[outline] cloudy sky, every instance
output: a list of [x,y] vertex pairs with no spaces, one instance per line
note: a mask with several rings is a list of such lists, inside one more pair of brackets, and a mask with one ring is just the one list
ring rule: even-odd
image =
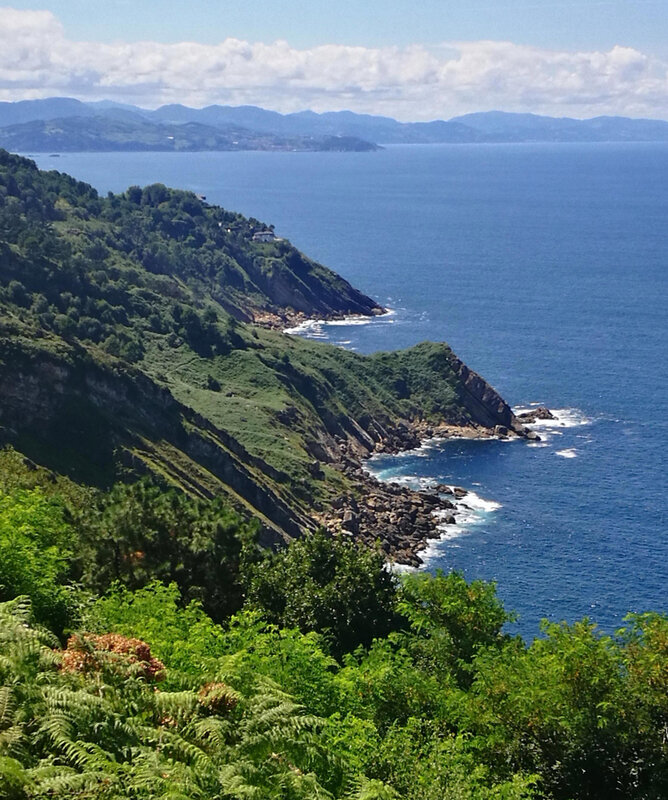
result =
[[360,112],[385,114],[404,120],[446,119],[470,111],[497,109],[585,117],[608,113],[668,119],[668,0],[337,0],[94,0],[17,1],[0,9],[0,101],[67,95],[85,100],[111,99],[151,107],[174,101],[197,107],[213,103],[259,105],[285,112],[310,108],[317,111],[348,109]]

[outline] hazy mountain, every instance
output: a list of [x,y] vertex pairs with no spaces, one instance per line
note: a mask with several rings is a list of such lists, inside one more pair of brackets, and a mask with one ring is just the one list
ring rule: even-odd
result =
[[60,98],[56,97],[40,100],[31,100],[15,102],[0,102],[0,126],[6,126],[38,120],[46,120],[60,117],[77,116],[81,117],[92,116],[97,112],[91,105],[72,98]]
[[215,105],[200,109],[192,109],[182,105],[162,106],[154,112],[143,112],[148,118],[175,123],[196,122],[214,126],[235,125],[285,136],[351,136],[384,144],[398,143],[564,141],[668,141],[668,122],[657,120],[633,119],[621,117],[602,117],[586,120],[494,111],[468,114],[447,121],[439,120],[429,122],[403,123],[388,117],[360,114],[348,111],[318,113],[306,111],[286,115],[252,106],[231,107]]
[[[179,104],[168,104],[153,111],[107,100],[86,104],[68,97],[0,104],[0,143],[21,150],[40,149],[32,142],[40,129],[40,148],[59,149],[58,138],[49,126],[5,131],[11,125],[68,120],[69,142],[79,141],[78,147],[97,149],[119,149],[114,143],[120,138],[124,144],[121,149],[302,149],[372,149],[370,142],[382,143],[577,142],[668,141],[668,121],[603,116],[586,120],[494,111],[471,113],[448,120],[406,123],[387,117],[343,111],[319,113],[308,111],[284,114],[254,106],[234,106],[212,105],[198,109]],[[90,138],[106,142],[104,147],[85,144]],[[109,120],[109,130],[105,131],[103,120]],[[121,132],[123,124],[134,130]],[[129,140],[136,141],[136,146],[126,145]],[[86,124],[72,121],[88,119]],[[76,149],[70,144],[65,149]]]
[[229,125],[216,127],[195,122],[184,122],[180,124],[166,124],[148,119],[140,114],[115,107],[102,115],[33,120],[0,128],[0,146],[11,151],[28,152],[137,151],[205,151],[248,150],[365,151],[377,149],[375,144],[353,137],[317,136],[286,136]]
[[468,114],[455,118],[456,121],[477,131],[482,135],[498,141],[668,141],[668,122],[659,120],[635,119],[620,117],[600,117],[584,120],[569,118],[555,118],[530,114],[521,114],[494,111]]
[[150,114],[150,118],[176,123],[195,122],[216,126],[234,124],[260,131],[271,132],[286,136],[334,136],[355,137],[381,143],[418,143],[476,141],[481,138],[477,132],[466,126],[455,122],[438,121],[426,123],[402,123],[387,117],[358,114],[348,111],[318,113],[306,111],[284,115],[252,106],[211,106],[201,109],[192,109],[179,105],[163,106]]

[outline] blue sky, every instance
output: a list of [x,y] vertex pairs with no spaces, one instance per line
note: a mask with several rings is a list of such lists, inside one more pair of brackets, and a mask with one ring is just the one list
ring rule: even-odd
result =
[[463,112],[495,108],[578,117],[612,114],[668,118],[668,0],[378,0],[329,2],[297,0],[187,0],[41,0],[18,0],[0,8],[0,100],[63,95],[93,100],[107,98],[153,107],[165,102],[255,104],[283,111],[349,109],[410,119],[448,118]]
[[71,38],[101,41],[135,41],[143,39],[171,42],[189,40],[212,44],[228,37],[267,42],[284,39],[297,48],[333,43],[372,47],[420,43],[431,44],[443,41],[493,39],[557,49],[609,49],[615,45],[630,46],[655,55],[668,56],[668,0],[415,0],[342,0],[327,2],[316,0],[255,0],[248,2],[237,0],[121,0],[59,0],[36,3],[32,0],[14,1],[11,6],[23,9],[41,8],[50,10],[61,20]]

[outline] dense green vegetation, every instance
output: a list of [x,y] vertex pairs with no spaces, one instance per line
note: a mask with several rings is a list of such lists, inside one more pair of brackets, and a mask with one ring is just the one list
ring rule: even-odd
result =
[[32,798],[402,798],[420,800],[499,798],[664,798],[668,789],[668,619],[657,614],[632,615],[614,636],[601,635],[588,620],[572,625],[548,625],[531,646],[502,632],[507,616],[490,585],[452,574],[392,576],[378,553],[319,532],[273,556],[257,550],[250,527],[221,502],[203,503],[142,484],[105,493],[82,488],[23,463],[18,455],[5,451],[0,462],[0,690],[0,796],[17,800]]
[[30,595],[35,619],[60,636],[80,622],[80,605],[90,593],[102,593],[116,585],[138,590],[155,579],[176,585],[185,601],[198,600],[212,617],[220,622],[239,610],[243,603],[242,562],[257,562],[262,551],[256,548],[257,524],[244,519],[222,500],[197,500],[174,489],[164,491],[144,480],[133,484],[117,484],[108,492],[84,488],[63,479],[53,481],[51,474],[26,461],[12,449],[0,452],[0,484],[4,491],[0,499],[0,600],[8,600],[20,595]]
[[0,241],[4,242],[3,280],[7,280],[5,299],[32,310],[43,327],[96,343],[104,342],[111,334],[140,325],[142,332],[173,333],[207,352],[218,341],[212,324],[229,323],[223,309],[244,320],[255,311],[272,311],[289,304],[274,295],[280,285],[293,310],[320,313],[335,311],[371,311],[378,306],[335,274],[305,258],[287,242],[252,243],[252,234],[266,226],[206,203],[191,193],[171,190],[160,184],[130,188],[122,195],[101,198],[93,188],[58,172],[38,172],[33,162],[0,152]]

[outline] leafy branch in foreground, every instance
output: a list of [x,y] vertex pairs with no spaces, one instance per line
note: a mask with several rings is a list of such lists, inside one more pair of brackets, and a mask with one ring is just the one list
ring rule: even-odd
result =
[[[590,621],[545,626],[542,636],[529,645],[502,632],[507,616],[492,586],[454,573],[391,575],[377,552],[321,532],[271,556],[239,543],[240,587],[248,586],[247,606],[219,625],[174,582],[165,585],[131,563],[101,598],[83,594],[70,581],[95,561],[85,551],[95,543],[75,512],[80,494],[59,483],[35,488],[27,477],[0,499],[0,558],[7,594],[27,589],[38,602],[19,596],[0,605],[0,796],[10,799],[53,798],[264,797],[404,798],[408,800],[610,800],[660,800],[668,795],[668,618],[659,614],[632,615],[615,635],[602,635]],[[144,541],[156,569],[170,580],[170,554],[211,553],[188,540],[191,531],[216,532],[215,507],[178,501],[146,485],[112,492],[113,503],[85,492],[95,531],[131,552]],[[65,647],[41,622],[64,634],[56,611],[61,597],[76,599],[75,609],[67,608],[69,627],[76,628]],[[17,564],[12,545],[20,545],[24,558]]]

